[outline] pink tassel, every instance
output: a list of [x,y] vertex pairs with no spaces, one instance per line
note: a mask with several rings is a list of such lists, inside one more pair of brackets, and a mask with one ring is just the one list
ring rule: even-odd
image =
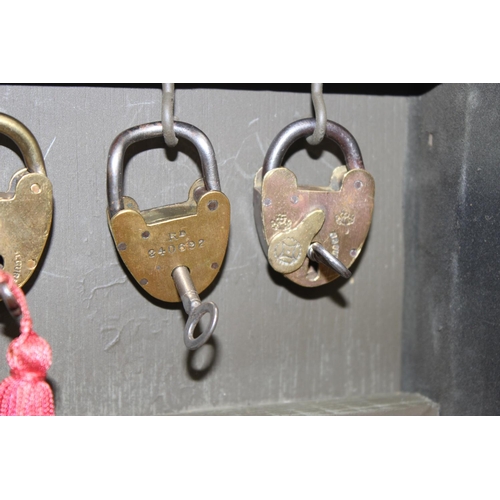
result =
[[0,385],[0,416],[54,416],[53,392],[45,379],[46,373],[52,362],[52,352],[49,344],[32,330],[32,322],[24,294],[16,284],[12,276],[0,269],[0,283],[6,283],[19,304],[22,314],[20,329],[21,335],[13,340],[9,346],[7,354],[7,360],[11,369],[10,374]]

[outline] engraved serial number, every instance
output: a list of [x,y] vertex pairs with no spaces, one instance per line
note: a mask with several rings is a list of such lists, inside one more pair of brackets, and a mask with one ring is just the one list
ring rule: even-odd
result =
[[15,260],[14,269],[12,275],[15,281],[18,282],[19,279],[21,275],[22,267],[22,258],[20,254],[16,252],[15,256]]
[[178,252],[183,252],[195,250],[197,248],[202,248],[205,243],[205,239],[199,239],[197,242],[193,241],[188,241],[184,243],[173,244],[157,249],[150,249],[148,252],[149,257],[153,258],[158,255],[162,257],[168,254],[174,254]]
[[329,234],[331,243],[331,252],[334,257],[338,258],[339,256],[339,248],[340,250],[339,242],[339,238],[336,232],[335,233],[334,231]]

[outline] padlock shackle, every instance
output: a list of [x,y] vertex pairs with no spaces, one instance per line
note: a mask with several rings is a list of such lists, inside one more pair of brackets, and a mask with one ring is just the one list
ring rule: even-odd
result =
[[[107,189],[109,216],[111,217],[124,208],[123,199],[123,190],[124,158],[127,148],[133,144],[145,140],[163,137],[162,121],[136,126],[125,130],[116,137],[109,149],[107,173]],[[200,157],[205,186],[208,191],[221,191],[219,178],[214,150],[207,136],[200,129],[190,124],[174,121],[174,134],[191,142],[196,148]]]
[[18,120],[6,114],[0,113],[0,134],[7,136],[14,142],[21,152],[27,170],[31,173],[40,173],[46,176],[44,161],[40,148],[37,141],[29,129]]
[[[262,174],[263,176],[271,170],[281,167],[283,159],[287,151],[292,144],[299,139],[313,134],[315,129],[316,121],[314,118],[299,120],[290,124],[281,131],[275,138],[271,144],[266,154],[263,165]],[[328,119],[327,124],[325,137],[339,145],[345,158],[346,164],[348,170],[357,169],[364,169],[363,161],[359,147],[355,139],[346,128]]]

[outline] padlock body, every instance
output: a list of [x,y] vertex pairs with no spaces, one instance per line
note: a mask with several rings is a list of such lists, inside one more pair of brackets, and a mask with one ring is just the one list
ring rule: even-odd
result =
[[3,262],[4,269],[13,276],[18,286],[23,286],[35,270],[41,258],[49,236],[52,222],[53,206],[53,199],[52,184],[46,176],[40,173],[29,173],[25,168],[13,175],[8,193],[0,193],[0,255]]
[[[230,206],[228,198],[221,191],[205,191],[203,179],[199,179],[191,186],[187,202],[141,211],[134,200],[129,197],[123,197],[124,209],[119,211],[108,221],[117,250],[126,266],[141,287],[152,296],[162,301],[177,302],[181,301],[171,276],[175,267],[184,266],[188,268],[196,290],[200,293],[210,285],[220,271],[228,244],[230,221]],[[201,197],[196,195],[201,192]]]
[[[311,263],[303,250],[316,241],[349,268],[359,255],[368,234],[372,218],[374,202],[374,182],[372,176],[363,169],[354,169],[347,171],[345,167],[337,167],[332,176],[331,185],[327,187],[298,186],[296,176],[286,167],[271,169],[262,179],[262,168],[257,172],[254,184],[254,211],[255,221],[261,244],[265,254],[273,257],[278,264],[284,263],[287,265],[303,262],[298,269],[284,275],[293,282],[305,287],[316,287],[330,282],[340,276],[332,269],[322,264]],[[301,241],[300,231],[295,230],[308,215],[317,210],[324,211],[324,222],[310,241]],[[271,248],[274,241],[279,241],[275,248]]]

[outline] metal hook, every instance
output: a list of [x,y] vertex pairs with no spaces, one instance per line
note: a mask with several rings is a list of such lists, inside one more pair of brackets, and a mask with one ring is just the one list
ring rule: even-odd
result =
[[311,83],[311,94],[315,113],[316,125],[313,134],[307,138],[308,143],[312,145],[317,145],[321,143],[325,137],[327,118],[326,108],[323,96],[323,83]]
[[5,304],[6,307],[12,317],[16,322],[19,326],[21,321],[22,315],[21,307],[12,292],[8,286],[6,282],[0,282],[0,295]]
[[168,147],[175,147],[178,143],[178,139],[175,134],[174,129],[174,99],[175,85],[172,83],[162,83],[162,115],[163,137]]
[[348,279],[353,275],[349,270],[343,263],[324,248],[321,244],[317,242],[313,242],[309,247],[307,254],[310,260],[327,265],[335,271],[341,276]]
[[[184,331],[184,343],[189,350],[196,350],[208,341],[216,327],[218,319],[218,307],[212,302],[208,302],[202,303],[191,278],[189,269],[183,265],[175,269],[172,273],[172,277],[182,302],[184,309],[189,316]],[[210,320],[207,329],[194,339],[194,331],[201,318],[204,314],[209,314]]]

